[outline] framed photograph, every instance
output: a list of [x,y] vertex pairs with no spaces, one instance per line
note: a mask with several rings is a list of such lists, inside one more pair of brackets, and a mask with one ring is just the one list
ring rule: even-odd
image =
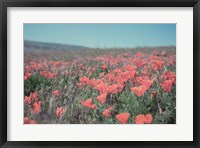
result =
[[8,0],[1,2],[1,29],[2,35],[0,39],[1,46],[0,61],[1,74],[0,105],[1,147],[41,147],[45,146],[62,147],[116,147],[199,147],[199,93],[199,30],[200,2],[196,0],[165,0],[161,1],[157,0],[124,0],[100,0],[96,1],[88,0],[57,0]]

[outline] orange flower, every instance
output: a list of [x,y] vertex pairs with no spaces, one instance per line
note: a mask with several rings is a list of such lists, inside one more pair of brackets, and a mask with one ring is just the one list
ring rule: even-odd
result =
[[37,113],[41,112],[41,103],[43,102],[39,101],[37,103],[36,101],[33,105],[33,108],[31,109],[31,113]]
[[107,94],[102,94],[99,96],[97,96],[97,100],[104,104],[106,100]]
[[82,87],[83,83],[84,82],[79,82],[81,83],[77,83],[77,85],[80,89]]
[[146,80],[138,82],[142,85],[147,87],[148,90],[151,86],[153,82],[153,80]]
[[29,120],[28,117],[24,117],[24,124],[27,124]]
[[[101,72],[99,76],[102,77],[105,75],[105,72],[102,72],[102,74]],[[94,78],[93,77],[93,79],[94,79]]]
[[129,78],[132,79],[135,77],[136,71],[130,71],[129,74]]
[[141,76],[143,77],[136,77],[136,81],[140,84],[143,82],[141,81],[145,81],[150,79],[146,76]]
[[148,124],[152,123],[153,118],[151,114],[145,114],[147,115],[141,114],[139,116],[138,114],[135,118],[135,124],[144,124],[144,123]]
[[136,67],[143,67],[146,63],[146,61],[142,59],[138,58],[134,58],[133,62],[138,66]]
[[96,105],[94,104],[92,104],[92,99],[90,98],[86,100],[82,100],[81,103],[82,105],[86,107],[91,109],[95,109],[96,107]]
[[168,80],[172,80],[175,85],[176,83],[176,74],[174,72],[168,71],[167,71],[163,72],[163,74],[161,75],[161,79]]
[[166,52],[162,51],[161,55],[164,56],[166,56]]
[[117,93],[118,85],[117,84],[113,84],[110,86],[108,86],[106,90],[110,93],[115,94]]
[[27,65],[26,67],[25,67],[27,72],[30,72],[31,71],[31,67]]
[[31,75],[31,73],[27,72],[24,74],[29,78]]
[[31,104],[31,97],[29,96],[25,96],[24,98],[24,102],[27,104]]
[[149,123],[148,124],[152,123],[153,118],[151,114],[146,114],[145,119],[145,123]]
[[35,93],[31,93],[30,96],[32,99],[36,101],[38,97],[38,92],[33,92]]
[[26,76],[24,76],[24,80],[27,80],[29,78]]
[[106,75],[106,76],[109,81],[109,82],[113,83],[114,81],[115,79],[116,81],[116,78],[114,74],[110,73]]
[[100,94],[104,94],[107,93],[106,88],[107,88],[107,84],[103,82],[101,82],[101,83],[96,85],[95,83],[94,88],[96,89],[100,92]]
[[115,116],[118,121],[122,124],[126,124],[129,118],[130,114],[126,112],[122,113],[121,113]]
[[136,67],[131,65],[127,65],[125,68],[127,69],[125,70],[131,71],[136,70]]
[[48,80],[49,79],[57,76],[57,74],[55,73],[48,72],[47,75]]
[[40,75],[44,77],[47,77],[47,72],[45,71],[40,71]]
[[24,124],[37,124],[35,120],[29,120],[28,117],[24,117]]
[[137,115],[135,118],[135,124],[144,124],[145,120],[145,118],[144,114],[140,114],[142,115]]
[[[121,76],[125,81],[126,81],[131,78],[130,75],[130,71],[126,71],[122,73]],[[133,76],[134,78],[134,75]]]
[[112,109],[112,107],[108,107],[106,110],[105,109],[103,113],[102,113],[104,117],[108,117],[112,114],[110,114]]
[[137,57],[139,57],[143,55],[141,52],[138,52],[134,55]]
[[62,115],[63,115],[64,111],[64,108],[62,107],[58,107],[56,111],[56,116],[59,117]]
[[118,85],[118,92],[121,92],[123,89],[125,85],[124,86],[124,81],[123,80],[117,79],[116,81]]
[[53,91],[53,95],[56,97],[57,97],[61,94],[60,93],[58,90],[54,90],[56,91]]
[[160,82],[160,86],[167,92],[170,92],[171,90],[173,81],[171,80],[167,80],[161,83]]
[[102,67],[102,69],[106,70],[107,69],[107,65],[105,64],[103,64]]
[[116,81],[118,85],[124,85],[124,82],[127,81],[120,76],[119,76],[115,78],[115,82]]
[[147,88],[146,86],[138,86],[140,87],[135,87],[131,88],[131,91],[135,93],[136,95],[140,97],[141,96],[146,92]]
[[162,69],[164,62],[165,61],[156,60],[151,61],[153,62],[152,65],[152,67],[155,71],[160,70]]
[[90,79],[85,76],[82,76],[80,79],[80,81],[87,85],[89,84],[90,80]]

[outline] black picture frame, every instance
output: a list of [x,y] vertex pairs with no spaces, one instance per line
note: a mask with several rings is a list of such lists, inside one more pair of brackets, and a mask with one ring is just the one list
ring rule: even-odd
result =
[[[0,102],[0,146],[6,148],[12,147],[16,148],[25,147],[81,147],[143,147],[185,147],[200,147],[200,127],[200,108],[197,106],[200,106],[199,84],[200,84],[199,78],[200,70],[199,66],[200,66],[200,28],[200,4],[199,0],[94,0],[32,0],[2,0],[0,3],[0,9],[1,13],[0,18],[0,27],[1,31],[0,42]],[[127,142],[117,141],[118,142],[110,141],[105,142],[103,141],[99,142],[95,141],[87,141],[83,142],[77,141],[72,142],[72,141],[65,142],[51,141],[7,141],[7,77],[7,7],[193,7],[193,137],[193,141],[153,141],[149,142],[145,141],[132,141]]]

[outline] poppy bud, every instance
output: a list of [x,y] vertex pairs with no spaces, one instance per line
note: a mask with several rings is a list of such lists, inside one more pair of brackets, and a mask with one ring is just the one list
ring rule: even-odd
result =
[[151,95],[152,95],[153,99],[156,99],[157,95],[157,91],[154,90]]

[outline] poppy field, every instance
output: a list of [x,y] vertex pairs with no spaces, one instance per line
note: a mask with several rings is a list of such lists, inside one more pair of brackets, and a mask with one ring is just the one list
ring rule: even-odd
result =
[[28,51],[24,53],[24,124],[176,124],[176,50],[173,48],[163,48],[145,49],[93,49],[71,50],[47,50]]

